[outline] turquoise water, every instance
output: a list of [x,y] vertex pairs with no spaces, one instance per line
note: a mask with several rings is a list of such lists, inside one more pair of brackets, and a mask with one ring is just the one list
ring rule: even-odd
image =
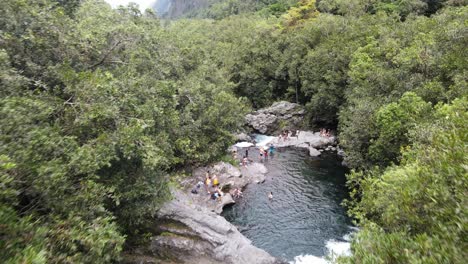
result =
[[[297,255],[308,255],[323,257],[329,253],[330,243],[337,243],[341,245],[346,242],[343,237],[351,231],[351,223],[340,204],[347,196],[347,191],[345,185],[345,177],[346,169],[342,166],[334,153],[326,153],[320,158],[312,158],[308,156],[307,152],[299,149],[284,149],[278,151],[275,156],[264,162],[269,171],[266,180],[263,184],[251,184],[244,191],[244,196],[233,206],[225,209],[223,214],[226,219],[238,227],[241,232],[252,241],[254,245],[265,250],[274,256],[292,262]],[[273,200],[268,199],[267,194],[273,191]],[[257,157],[252,148],[249,156]]]

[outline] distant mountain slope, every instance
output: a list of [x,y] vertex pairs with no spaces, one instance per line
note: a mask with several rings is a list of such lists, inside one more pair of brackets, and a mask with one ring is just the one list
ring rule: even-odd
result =
[[159,15],[165,15],[169,10],[171,6],[172,2],[172,0],[156,0],[156,1],[153,6],[153,7]]
[[211,18],[218,19],[238,14],[254,12],[264,9],[268,14],[279,14],[284,12],[291,6],[298,2],[298,0],[220,0],[157,0],[155,8],[160,15],[167,18],[193,17],[204,18]]
[[162,14],[170,18],[176,18],[184,16],[189,13],[193,12],[197,10],[203,9],[209,6],[209,5],[219,1],[220,0],[157,0],[159,1],[166,2],[164,1],[170,2],[169,7],[166,13]]

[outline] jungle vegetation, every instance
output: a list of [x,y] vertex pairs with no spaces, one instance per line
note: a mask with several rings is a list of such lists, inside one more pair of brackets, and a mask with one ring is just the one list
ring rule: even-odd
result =
[[0,5],[0,258],[7,263],[111,263],[119,260],[124,249],[147,236],[156,211],[170,195],[168,190],[172,175],[180,169],[206,164],[220,158],[233,141],[232,134],[242,128],[244,115],[252,109],[266,106],[279,99],[305,104],[309,128],[327,127],[337,130],[340,144],[346,151],[346,161],[353,170],[347,177],[352,198],[346,203],[360,230],[352,243],[353,256],[339,260],[346,263],[463,263],[466,259],[468,216],[467,79],[468,9],[466,0],[309,0],[219,1],[180,20],[160,20],[150,9],[143,13],[134,5],[112,9],[102,0],[2,0]]

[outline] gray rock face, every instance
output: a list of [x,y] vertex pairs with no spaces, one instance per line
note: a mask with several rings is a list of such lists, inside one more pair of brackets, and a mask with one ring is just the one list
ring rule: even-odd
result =
[[[151,243],[140,251],[147,252],[143,257],[133,258],[135,261],[129,261],[125,263],[141,263],[136,261],[140,259],[146,260],[151,259],[151,263],[168,263],[209,264],[213,263],[244,264],[266,264],[281,263],[262,249],[257,248],[232,225],[219,215],[222,211],[224,206],[236,202],[228,191],[217,201],[211,199],[204,186],[196,187],[198,182],[203,182],[206,173],[209,169],[210,174],[218,177],[221,189],[234,188],[242,188],[251,183],[259,183],[264,181],[267,170],[262,163],[251,163],[244,167],[238,168],[229,163],[219,162],[209,167],[197,168],[193,172],[191,177],[180,182],[182,188],[172,191],[174,199],[164,204],[157,214],[157,225],[158,235],[151,238]],[[193,188],[198,192],[194,194],[190,192]]]
[[316,157],[321,155],[321,152],[318,150],[312,147],[309,147],[309,155],[313,157]]
[[248,126],[254,129],[254,130],[263,134],[276,134],[282,130],[283,126],[292,129],[299,128],[301,125],[305,111],[300,105],[294,103],[290,103],[285,101],[275,102],[271,107],[264,108],[247,115],[246,118],[246,122]]
[[279,148],[286,147],[292,147],[305,148],[309,150],[309,155],[315,157],[320,155],[324,148],[330,149],[333,148],[329,145],[333,145],[337,142],[334,136],[328,137],[320,136],[320,133],[318,132],[315,133],[311,131],[299,131],[299,134],[295,137],[290,137],[286,140],[278,138],[273,139],[270,143],[274,145]]
[[239,133],[234,135],[236,142],[252,142],[252,138],[248,135],[245,133]]
[[163,232],[160,236],[152,237],[149,249],[154,255],[161,255],[160,252],[164,252],[164,257],[186,263],[208,263],[257,264],[267,264],[280,263],[266,252],[252,245],[250,241],[239,232],[236,227],[229,223],[222,217],[212,212],[205,207],[192,203],[190,197],[183,192],[179,191],[174,191],[175,199],[165,204],[158,213],[158,219],[164,222],[159,225]]

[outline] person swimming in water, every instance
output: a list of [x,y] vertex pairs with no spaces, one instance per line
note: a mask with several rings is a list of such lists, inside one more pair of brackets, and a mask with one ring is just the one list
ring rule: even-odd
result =
[[272,192],[269,192],[268,197],[270,200],[273,199],[273,195]]

